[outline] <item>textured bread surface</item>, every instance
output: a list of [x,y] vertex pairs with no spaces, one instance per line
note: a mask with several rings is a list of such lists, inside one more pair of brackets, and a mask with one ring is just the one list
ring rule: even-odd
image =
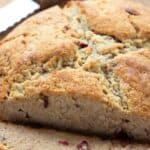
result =
[[25,127],[23,126],[0,122],[0,150],[148,150],[150,149],[150,145],[146,144],[131,143],[133,142],[126,140],[122,140],[116,141],[118,140],[106,140],[96,137],[85,136],[77,134],[70,133],[57,131],[52,129],[48,129]]
[[0,118],[7,121],[30,123],[31,122],[52,126],[63,129],[75,130],[89,133],[93,133],[102,135],[115,136],[124,133],[133,139],[140,140],[150,141],[150,10],[141,4],[123,0],[87,0],[85,1],[70,1],[62,7],[58,6],[53,7],[33,16],[25,21],[4,38],[0,43]]

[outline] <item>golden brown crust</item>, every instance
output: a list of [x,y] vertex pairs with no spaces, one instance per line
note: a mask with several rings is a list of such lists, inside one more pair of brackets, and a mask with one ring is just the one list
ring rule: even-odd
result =
[[86,16],[91,29],[95,31],[96,33],[103,34],[111,35],[117,38],[117,39],[124,40],[124,39],[140,37],[145,38],[149,38],[150,36],[150,21],[149,10],[142,6],[142,5],[135,3],[131,1],[121,0],[104,0],[98,1],[100,0],[96,0],[92,1],[79,1],[79,5],[82,11]]
[[[74,44],[75,40],[74,37],[78,36],[78,33],[75,33],[75,31],[71,29],[67,20],[66,16],[64,16],[60,8],[59,7],[55,7],[47,10],[42,13],[31,18],[24,22],[21,26],[17,27],[14,31],[9,34],[5,39],[1,41],[1,53],[6,53],[5,56],[10,57],[11,65],[15,61],[14,65],[17,65],[16,68],[17,70],[18,65],[26,63],[26,62],[30,63],[31,60],[41,62],[46,61],[47,57],[52,57],[56,56],[65,57],[75,55],[74,48],[72,48],[76,46]],[[9,60],[5,60],[5,64]],[[50,17],[49,14],[54,14]],[[9,46],[9,45],[11,45],[11,50]],[[17,51],[17,53],[14,52]],[[18,45],[20,46],[15,46]],[[8,53],[7,51],[8,48]]]
[[149,103],[150,97],[150,82],[149,84],[150,78],[150,53],[149,49],[147,50],[143,50],[129,54],[121,56],[117,58],[116,57],[116,62],[117,66],[115,70],[115,71],[123,80],[124,87],[122,88],[125,88],[125,92],[128,98],[128,104],[130,111],[135,111],[138,113],[143,113],[147,115],[148,117],[150,114],[150,101]]
[[[7,82],[11,82],[12,78],[16,78],[16,74],[20,72],[28,67],[33,64],[38,64],[39,66],[43,63],[46,62],[48,66],[55,66],[57,62],[58,58],[66,61],[69,59],[73,60],[76,56],[76,51],[77,46],[75,44],[75,37],[79,35],[71,28],[67,20],[67,16],[64,16],[60,8],[56,6],[56,7],[47,10],[38,15],[36,15],[30,19],[26,21],[20,26],[19,26],[12,32],[4,39],[0,43],[1,47],[0,48],[0,74],[2,77],[0,81],[0,85],[1,97],[5,97],[7,93]],[[7,79],[3,80],[3,77],[8,73]],[[40,70],[40,72],[44,72],[46,70]],[[51,17],[50,14],[54,14]]]
[[[34,88],[38,87],[41,92],[46,92],[46,94],[53,92],[63,93],[67,93],[72,95],[76,95],[78,96],[80,95],[90,97],[94,99],[99,99],[103,101],[104,100],[104,95],[102,91],[102,88],[99,83],[99,78],[98,76],[93,74],[94,73],[88,73],[84,71],[80,71],[72,69],[64,69],[66,70],[57,71],[48,76],[46,77],[48,78],[42,78],[38,80],[40,81],[36,81],[32,83],[29,82],[25,83],[27,87],[26,91],[27,93],[33,91],[32,88],[34,89]],[[29,88],[31,88],[32,89],[27,89]],[[38,91],[36,90],[35,90],[36,92]],[[38,93],[40,93],[39,91]],[[34,83],[36,84],[33,84]]]
[[[18,91],[15,89],[11,91],[10,96],[11,99],[20,99],[26,97],[34,97],[34,96],[42,94],[47,95],[52,95],[54,94],[59,95],[63,95],[67,94],[73,97],[81,97],[88,98],[92,99],[93,101],[95,100],[108,105],[111,107],[116,107],[116,109],[122,109],[118,104],[113,101],[110,101],[104,93],[103,90],[106,87],[100,84],[103,82],[101,78],[97,75],[93,73],[89,73],[81,70],[69,69],[64,69],[62,70],[53,72],[53,73],[45,75],[45,77],[41,76],[37,80],[29,81],[30,80],[25,81],[22,85],[24,90],[19,94],[16,94]],[[24,93],[23,95],[20,94]]]

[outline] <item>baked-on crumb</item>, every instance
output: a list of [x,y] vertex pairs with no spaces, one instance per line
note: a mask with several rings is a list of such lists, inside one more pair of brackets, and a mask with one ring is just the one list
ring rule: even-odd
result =
[[0,43],[0,117],[5,120],[21,122],[31,122],[49,125],[59,128],[99,134],[101,135],[114,136],[122,131],[133,139],[150,141],[150,52],[150,10],[141,4],[125,0],[92,0],[84,1],[70,1],[62,7],[56,6],[46,10],[26,20],[3,39]]

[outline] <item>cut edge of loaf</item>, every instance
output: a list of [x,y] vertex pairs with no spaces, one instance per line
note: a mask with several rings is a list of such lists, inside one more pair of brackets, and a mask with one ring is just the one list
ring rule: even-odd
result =
[[133,113],[128,115],[128,113],[123,111],[118,107],[113,107],[109,104],[102,103],[96,99],[92,99],[88,97],[78,97],[74,96],[66,95],[66,93],[53,94],[44,96],[44,99],[31,97],[30,99],[17,99],[18,102],[9,101],[5,103],[0,105],[0,113],[3,113],[4,120],[8,120],[13,122],[22,123],[35,123],[49,126],[64,130],[78,131],[79,132],[89,134],[93,134],[110,137],[127,136],[136,140],[147,141],[149,142],[150,137],[148,133],[149,127],[150,125],[146,118]]

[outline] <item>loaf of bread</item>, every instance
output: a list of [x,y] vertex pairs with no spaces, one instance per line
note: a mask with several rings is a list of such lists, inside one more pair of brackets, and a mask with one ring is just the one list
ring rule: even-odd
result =
[[13,124],[0,122],[0,150],[149,150],[150,145],[146,144],[131,143],[133,142],[126,140],[119,140],[121,141],[113,140],[106,140],[96,137],[83,136],[83,135],[76,134],[64,132],[56,131],[52,129],[47,129],[26,127],[19,125],[15,125]]
[[125,0],[91,0],[81,1],[69,1],[63,6],[55,6],[31,17],[17,27],[0,42],[0,118],[9,121],[25,123],[35,123],[47,125],[66,130],[71,130],[108,136],[116,136],[120,134],[124,134],[136,140],[142,140],[150,142],[150,9],[140,4]]

